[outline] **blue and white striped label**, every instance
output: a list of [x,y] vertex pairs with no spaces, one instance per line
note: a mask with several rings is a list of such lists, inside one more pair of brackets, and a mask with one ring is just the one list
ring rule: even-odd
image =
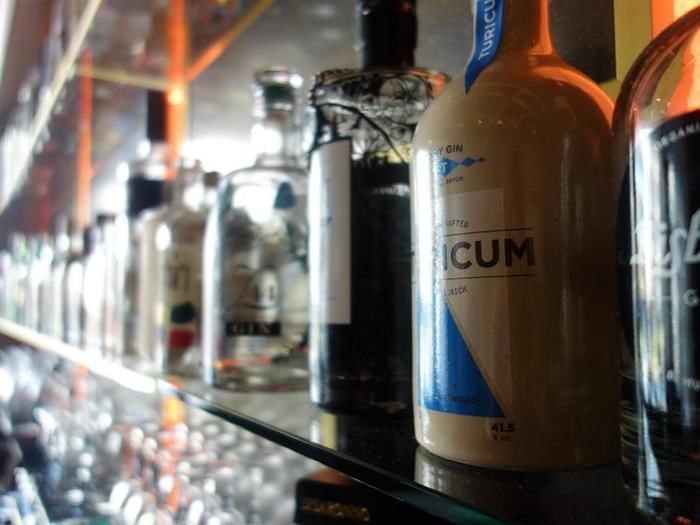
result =
[[465,93],[467,93],[480,74],[494,59],[498,50],[501,38],[503,22],[503,12],[504,0],[474,0],[474,43],[471,57],[465,69],[464,84]]

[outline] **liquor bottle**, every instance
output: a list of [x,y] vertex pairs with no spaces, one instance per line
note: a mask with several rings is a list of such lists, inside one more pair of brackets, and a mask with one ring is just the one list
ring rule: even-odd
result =
[[109,232],[113,226],[115,217],[103,214],[99,214],[96,219],[96,225],[91,230],[92,236],[90,244],[91,249],[84,261],[82,302],[83,314],[83,344],[86,351],[104,357],[105,316],[106,310],[108,249],[110,238]]
[[162,371],[162,359],[158,358],[156,351],[157,340],[154,302],[157,274],[156,232],[167,211],[167,205],[165,201],[165,186],[162,186],[157,205],[151,206],[132,218],[131,250],[135,266],[130,279],[131,284],[130,289],[134,289],[136,300],[135,306],[132,310],[136,340],[136,352],[139,368],[145,372],[155,373]]
[[700,278],[698,241],[700,237],[700,184],[696,181],[700,147],[700,83],[697,78],[700,37],[700,9],[695,9],[671,25],[646,48],[631,69],[623,84],[614,119],[615,147],[617,174],[624,177],[620,198],[618,225],[618,257],[621,318],[627,344],[623,348],[621,423],[623,471],[626,484],[638,508],[655,523],[700,523],[700,347],[697,342],[700,335]]
[[153,278],[154,285],[152,303],[155,340],[152,344],[156,362],[162,371],[184,375],[200,375],[201,355],[202,247],[208,209],[207,204],[213,200],[206,195],[215,193],[218,177],[216,173],[205,173],[200,162],[183,161],[179,167],[174,185],[172,202],[167,208],[155,232],[155,246],[156,274]]
[[156,219],[151,216],[154,211],[163,205],[167,188],[165,180],[168,170],[168,144],[166,138],[166,106],[165,93],[150,90],[147,94],[147,113],[146,132],[149,143],[149,151],[147,155],[132,162],[129,167],[130,175],[127,181],[127,216],[117,222],[118,227],[117,231],[118,245],[126,245],[126,254],[124,284],[124,303],[115,311],[122,311],[124,320],[122,338],[123,352],[138,355],[142,353],[140,330],[153,326],[147,323],[142,326],[140,322],[139,305],[153,298],[149,287],[153,283],[139,278],[139,270],[143,254],[139,253],[144,226],[156,224]]
[[463,79],[454,80],[421,118],[414,142],[411,183],[414,236],[416,433],[418,441],[435,455],[475,465],[528,470],[559,470],[612,463],[619,459],[615,304],[614,233],[616,185],[612,177],[610,122],[613,104],[595,83],[562,61],[553,48],[548,30],[548,0],[478,0],[475,4],[475,46]]
[[93,235],[92,227],[88,226],[83,229],[81,238],[75,234],[71,248],[71,254],[67,260],[63,286],[63,305],[65,329],[65,342],[74,346],[82,346],[83,315],[82,300],[84,278],[84,260],[91,251]]
[[72,230],[70,221],[67,216],[59,216],[56,226],[56,230],[54,258],[51,270],[50,279],[50,295],[48,311],[43,313],[49,320],[49,325],[46,334],[62,341],[64,334],[63,301],[63,287],[64,277],[71,247],[70,233]]
[[311,395],[314,402],[325,409],[349,412],[398,412],[411,410],[411,327],[409,163],[413,133],[420,115],[448,81],[446,75],[413,67],[417,28],[414,2],[409,0],[360,0],[357,4],[362,68],[329,70],[317,75],[310,93],[310,171],[309,188],[310,348]]
[[8,310],[8,317],[11,321],[21,324],[24,322],[26,291],[25,285],[28,273],[26,242],[25,236],[15,233],[10,237],[11,263],[11,269],[8,280],[7,288]]
[[257,159],[252,167],[235,171],[222,179],[216,201],[209,215],[205,232],[203,282],[203,356],[204,374],[207,381],[222,388],[280,390],[304,386],[307,380],[306,355],[301,352],[307,323],[308,282],[306,274],[306,173],[301,169],[298,151],[298,126],[296,120],[296,98],[302,77],[283,68],[271,68],[255,72],[254,91],[254,123],[251,136]]
[[43,290],[48,279],[49,273],[53,258],[53,250],[52,243],[48,235],[43,234],[30,238],[30,254],[31,260],[29,264],[29,270],[27,284],[28,290],[26,310],[26,326],[32,330],[37,331],[43,331],[43,324],[41,319],[42,307]]

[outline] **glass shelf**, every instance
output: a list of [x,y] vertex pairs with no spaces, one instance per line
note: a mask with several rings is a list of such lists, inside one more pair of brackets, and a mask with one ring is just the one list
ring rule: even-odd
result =
[[346,474],[395,499],[397,503],[415,508],[416,512],[441,523],[470,523],[485,524],[510,522],[548,524],[637,523],[623,490],[620,466],[556,473],[523,473],[470,467],[435,457],[417,445],[413,438],[413,418],[392,416],[373,418],[332,414],[316,408],[311,402],[307,391],[276,393],[240,393],[217,390],[196,379],[169,377],[155,378],[106,360],[6,320],[0,319],[0,334],[81,365],[96,374],[137,392],[160,392],[176,396],[189,404]]

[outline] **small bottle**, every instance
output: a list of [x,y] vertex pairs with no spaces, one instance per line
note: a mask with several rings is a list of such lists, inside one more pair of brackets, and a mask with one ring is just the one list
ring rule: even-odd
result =
[[698,175],[700,160],[700,87],[698,63],[700,56],[700,8],[696,8],[678,20],[652,41],[633,65],[622,86],[614,119],[614,128],[617,175],[624,178],[619,204],[618,229],[618,258],[621,317],[627,344],[622,346],[622,460],[625,483],[637,507],[653,523],[700,524],[700,323],[700,186]]
[[10,239],[11,253],[11,268],[7,286],[8,316],[11,321],[23,325],[25,318],[26,286],[28,271],[27,250],[26,239],[23,234],[13,233]]
[[108,257],[107,248],[109,239],[106,234],[113,224],[114,217],[102,214],[97,216],[96,225],[91,230],[92,237],[90,243],[91,250],[85,258],[83,272],[83,291],[82,295],[83,311],[83,346],[87,352],[100,356],[105,356],[104,345],[107,284],[107,265]]
[[66,269],[63,286],[63,304],[65,328],[65,342],[79,348],[82,344],[83,312],[82,301],[84,278],[84,263],[87,256],[91,251],[91,245],[93,237],[92,227],[88,226],[83,229],[81,238],[75,234],[71,248],[71,254],[67,261]]
[[255,99],[252,141],[257,157],[253,167],[235,171],[222,179],[216,202],[209,215],[205,234],[203,288],[203,361],[206,381],[224,388],[282,390],[306,385],[306,355],[300,352],[307,324],[308,283],[306,273],[306,173],[301,169],[298,151],[298,127],[295,114],[297,91],[301,84],[301,77],[283,68],[256,71],[254,86]]
[[[139,271],[141,260],[145,255],[140,253],[141,239],[145,225],[157,223],[151,214],[163,204],[167,187],[165,181],[168,171],[168,144],[166,138],[166,104],[164,92],[148,91],[147,96],[147,114],[146,131],[149,149],[146,155],[132,162],[129,167],[129,177],[127,181],[127,215],[118,220],[116,235],[118,245],[127,247],[123,270],[124,302],[114,310],[123,312],[123,327],[120,334],[122,350],[126,354],[138,355],[142,352],[140,344],[141,330],[139,307],[144,300],[144,294],[148,294],[151,282],[140,279]],[[146,297],[146,301],[152,300],[152,294]],[[146,322],[145,327],[152,326]]]
[[30,238],[29,249],[30,262],[29,263],[29,271],[27,280],[26,326],[32,330],[37,331],[42,331],[43,327],[42,318],[42,299],[44,295],[43,290],[46,284],[53,257],[53,251],[52,244],[48,235],[42,234],[34,237]]
[[618,330],[615,319],[614,234],[616,184],[612,175],[610,122],[613,104],[596,84],[562,61],[550,42],[547,0],[475,1],[475,46],[463,79],[454,80],[422,116],[415,136],[411,176],[414,226],[415,346],[415,425],[418,442],[435,455],[475,465],[526,470],[561,470],[613,463],[619,459],[616,348]]
[[56,228],[54,259],[51,271],[50,279],[51,283],[50,288],[51,294],[50,298],[49,317],[50,320],[47,334],[59,340],[63,340],[64,332],[63,307],[63,287],[64,277],[71,247],[70,235],[71,227],[68,217],[63,215],[58,217]]
[[184,375],[201,375],[201,352],[202,248],[208,208],[212,200],[210,195],[216,191],[218,179],[215,173],[205,173],[198,161],[194,162],[183,161],[178,169],[173,188],[172,202],[167,208],[155,232],[155,246],[156,274],[153,279],[153,299],[154,309],[153,320],[155,324],[153,347],[156,362],[162,371]]
[[415,2],[408,0],[358,0],[357,5],[362,69],[338,69],[320,72],[311,88],[308,133],[311,137],[309,209],[310,324],[311,399],[321,407],[334,411],[393,413],[411,411],[411,247],[409,169],[412,136],[420,115],[448,81],[446,75],[413,67],[417,33]]

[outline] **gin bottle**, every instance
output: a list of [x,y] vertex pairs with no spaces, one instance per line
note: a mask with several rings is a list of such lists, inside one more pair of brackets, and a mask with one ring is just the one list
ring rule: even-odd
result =
[[202,247],[208,209],[212,202],[210,195],[216,191],[218,176],[214,173],[205,173],[200,163],[183,161],[178,169],[173,189],[172,202],[166,209],[155,231],[155,244],[156,274],[153,278],[154,283],[153,292],[155,335],[153,346],[155,361],[163,372],[185,375],[195,375],[200,372],[201,356]]
[[420,115],[448,81],[445,75],[413,66],[417,32],[414,2],[407,0],[361,0],[357,2],[362,68],[329,70],[318,74],[310,91],[309,128],[311,157],[309,187],[310,345],[311,394],[313,401],[325,409],[349,412],[405,412],[411,409],[411,248],[409,166],[412,136]]
[[297,91],[302,79],[284,68],[263,70],[256,73],[254,85],[255,98],[252,143],[257,154],[254,166],[228,174],[221,182],[216,202],[209,215],[205,234],[203,288],[204,311],[203,346],[205,379],[223,388],[281,390],[306,384],[306,356],[299,351],[304,340],[307,318],[306,235],[305,219],[306,203],[306,174],[300,167],[295,112]]
[[640,511],[655,523],[700,523],[700,331],[700,180],[697,175],[700,162],[700,82],[697,77],[700,39],[700,9],[696,8],[670,26],[646,48],[631,69],[623,84],[614,119],[617,173],[625,178],[620,196],[618,223],[618,265],[620,272],[620,310],[627,343],[623,348],[621,423],[623,470],[627,487]]

